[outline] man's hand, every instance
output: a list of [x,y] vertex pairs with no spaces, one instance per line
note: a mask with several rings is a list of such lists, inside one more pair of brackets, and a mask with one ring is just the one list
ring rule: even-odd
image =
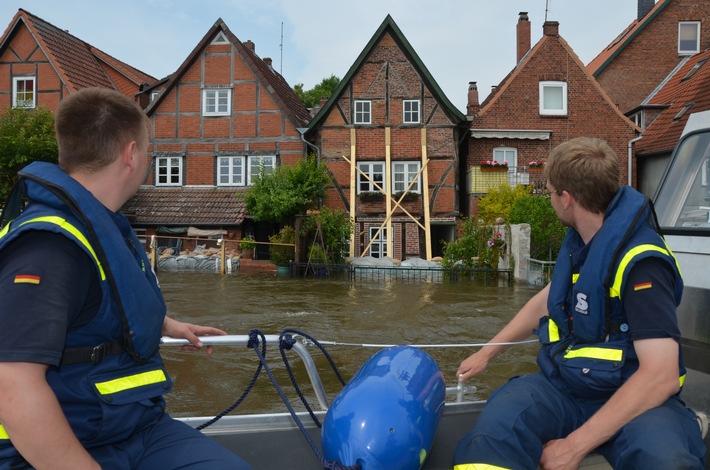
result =
[[586,455],[583,451],[577,450],[569,437],[565,439],[561,439],[549,441],[544,447],[540,463],[540,467],[544,470],[577,470],[582,461]]
[[[226,332],[217,328],[198,325],[178,321],[166,316],[164,322],[162,332],[163,335],[175,338],[185,339],[189,341],[191,345],[182,346],[182,350],[188,350],[193,351],[203,348],[203,343],[199,340],[198,336],[215,336],[226,335]],[[213,346],[209,345],[206,349],[207,354],[211,355],[213,351]]]

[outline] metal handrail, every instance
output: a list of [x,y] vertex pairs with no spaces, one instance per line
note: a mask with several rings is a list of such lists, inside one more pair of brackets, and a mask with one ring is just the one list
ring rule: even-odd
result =
[[[329,402],[317,368],[306,346],[312,345],[311,341],[298,335],[293,335],[294,342],[292,348],[302,360],[316,396],[320,409],[327,412],[329,406]],[[249,335],[224,335],[220,336],[202,336],[198,338],[206,346],[241,346],[246,347],[250,339]],[[446,395],[456,395],[456,402],[463,402],[465,393],[473,393],[477,390],[475,386],[467,386],[459,382],[456,387],[446,387]],[[164,336],[161,340],[161,346],[185,346],[190,345],[188,340]],[[263,335],[267,345],[279,345],[280,335]],[[426,345],[422,347],[451,347],[455,345]],[[345,344],[325,341],[321,344],[343,345]],[[364,347],[377,345],[351,345]],[[387,347],[392,345],[378,345],[383,347]],[[461,347],[471,345],[456,345]]]

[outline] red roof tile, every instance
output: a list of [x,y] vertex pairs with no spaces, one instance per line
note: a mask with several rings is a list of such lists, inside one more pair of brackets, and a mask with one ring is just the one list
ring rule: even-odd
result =
[[[641,140],[636,145],[636,153],[641,154],[649,154],[669,152],[674,148],[691,113],[710,110],[710,50],[694,55],[669,78],[663,87],[649,100],[648,105],[654,106],[663,105],[667,106],[646,129]],[[690,106],[684,114],[680,114],[686,106]]]
[[242,224],[246,214],[243,200],[238,195],[246,189],[202,187],[141,187],[135,196],[124,205],[122,211],[134,225],[173,225],[212,226],[229,226]]
[[152,82],[156,79],[112,57],[78,38],[42,19],[24,10],[20,9],[0,42],[0,47],[5,44],[6,40],[19,21],[24,22],[61,77],[65,84],[73,91],[83,88],[95,86],[116,89],[99,60],[100,59],[138,85],[144,82]]

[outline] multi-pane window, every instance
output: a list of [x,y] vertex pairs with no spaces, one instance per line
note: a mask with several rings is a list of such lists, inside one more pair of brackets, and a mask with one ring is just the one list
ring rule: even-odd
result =
[[414,179],[414,182],[408,192],[420,193],[420,178],[417,176],[420,168],[420,162],[396,162],[392,164],[393,169],[393,189],[395,193],[404,192],[409,186]]
[[[385,177],[385,164],[382,162],[359,162],[358,167],[362,172],[362,173],[358,172],[358,194],[363,192],[380,191],[375,185],[376,182],[382,190],[386,190]],[[367,175],[366,178],[363,174]]]
[[36,82],[35,77],[13,77],[12,107],[33,108],[36,106],[36,88],[35,90]]
[[156,186],[177,186],[182,185],[182,157],[155,157],[155,164]]
[[700,33],[701,23],[698,21],[684,21],[679,22],[678,37],[678,54],[683,55],[691,55],[699,52],[700,46]]
[[375,258],[381,258],[387,255],[387,245],[388,241],[387,236],[387,227],[369,227],[369,237],[371,242],[370,246],[369,255]]
[[420,100],[403,100],[403,123],[408,124],[415,124],[420,123]]
[[217,159],[217,186],[243,186],[245,183],[245,157],[241,156],[219,156]]
[[354,113],[354,124],[371,124],[371,101],[355,101],[354,104],[355,108]]
[[567,82],[549,81],[541,81],[539,84],[539,111],[540,115],[567,115]]
[[513,168],[517,166],[517,149],[515,148],[503,147],[493,148],[493,160],[502,163],[506,162],[508,166]]
[[250,156],[248,160],[248,183],[249,185],[253,184],[256,176],[258,175],[271,173],[275,168],[276,160],[275,156]]
[[230,114],[231,106],[231,89],[219,88],[212,89],[203,89],[203,116],[222,116]]

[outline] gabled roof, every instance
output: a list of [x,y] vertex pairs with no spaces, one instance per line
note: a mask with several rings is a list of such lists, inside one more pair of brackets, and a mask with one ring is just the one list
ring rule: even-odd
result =
[[391,16],[388,14],[371,39],[357,58],[327,102],[320,110],[307,127],[309,132],[318,125],[321,120],[325,118],[338,100],[347,86],[364,63],[382,37],[389,32],[420,75],[422,80],[442,107],[447,116],[454,122],[461,122],[466,121],[465,116],[450,102]]
[[197,187],[150,187],[142,186],[135,195],[120,209],[133,225],[183,225],[188,222],[195,226],[215,226],[238,225],[243,223],[246,213],[244,203],[238,194],[246,190],[231,188]]
[[649,12],[640,20],[636,19],[618,36],[587,65],[587,68],[594,77],[597,77],[634,39],[644,29],[656,18],[661,11],[669,5],[672,0],[659,0]]
[[207,47],[220,31],[224,33],[249,68],[256,76],[258,80],[267,90],[278,104],[282,112],[289,118],[296,128],[304,127],[311,118],[310,114],[283,77],[249,48],[244,45],[229,29],[220,17],[214,24],[174,73],[170,75],[165,86],[165,91],[153,102],[146,109],[146,113],[150,116],[157,108],[169,91],[177,85],[182,77],[197,59],[203,50]]
[[618,108],[612,101],[610,97],[580,60],[578,56],[562,36],[558,35],[549,36],[544,34],[540,40],[535,45],[520,61],[511,72],[507,75],[490,95],[483,101],[480,111],[476,114],[480,118],[485,117],[486,113],[494,107],[496,102],[500,99],[515,79],[524,72],[526,66],[545,46],[548,41],[558,41],[569,56],[596,89],[599,94],[617,114],[620,117],[636,130],[640,131]]
[[710,50],[692,56],[682,67],[673,71],[673,75],[667,79],[665,84],[648,103],[651,106],[666,106],[644,132],[641,140],[636,145],[636,153],[641,154],[653,154],[670,152],[675,146],[687,122],[689,114],[710,109],[710,54]]
[[19,9],[13,20],[0,40],[0,55],[5,50],[18,26],[21,22],[26,26],[64,83],[71,92],[88,87],[100,87],[116,89],[104,67],[109,66],[137,85],[147,82],[154,82],[155,78],[118,60],[78,38],[23,9]]

